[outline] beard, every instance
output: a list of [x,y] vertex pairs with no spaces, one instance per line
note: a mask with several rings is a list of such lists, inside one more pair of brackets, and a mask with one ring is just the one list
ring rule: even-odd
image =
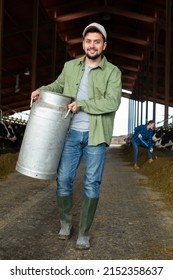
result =
[[[92,60],[96,60],[98,58],[103,55],[103,52],[99,53],[100,52],[96,52],[94,55],[90,55],[88,51],[88,49],[85,53],[88,58]],[[97,50],[96,49],[96,51],[97,51]]]

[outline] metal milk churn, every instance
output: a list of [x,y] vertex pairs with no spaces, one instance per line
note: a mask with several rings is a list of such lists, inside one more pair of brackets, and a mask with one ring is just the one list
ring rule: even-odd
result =
[[[64,96],[60,94],[48,91],[41,91],[41,92],[37,101],[33,103],[21,146],[18,159],[16,166],[16,170],[21,173],[27,176],[35,178],[48,180],[56,178],[57,170],[66,137],[70,122],[71,118],[71,114],[68,110],[68,104],[71,103],[71,98]],[[67,115],[67,110],[69,113]]]

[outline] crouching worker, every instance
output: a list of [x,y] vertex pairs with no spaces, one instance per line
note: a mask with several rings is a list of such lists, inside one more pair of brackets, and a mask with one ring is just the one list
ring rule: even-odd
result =
[[134,165],[134,169],[139,169],[138,162],[138,145],[140,145],[147,148],[148,152],[149,163],[151,163],[153,161],[152,157],[153,147],[153,143],[152,139],[154,126],[155,126],[155,122],[153,120],[149,120],[146,125],[140,125],[135,128],[134,133],[132,137],[133,156]]
[[76,245],[76,249],[84,250],[90,248],[89,230],[93,221],[99,198],[101,182],[105,159],[106,147],[110,145],[113,131],[115,113],[120,105],[121,95],[121,73],[119,69],[108,61],[103,53],[107,45],[107,35],[103,26],[97,23],[92,23],[85,28],[83,32],[83,49],[86,54],[82,57],[66,62],[62,71],[58,78],[52,83],[32,92],[31,97],[33,101],[37,100],[41,89],[60,93],[72,97],[74,101],[68,106],[73,115],[58,168],[57,179],[57,202],[59,210],[60,222],[61,228],[58,235],[59,239],[64,240],[70,238],[72,231],[72,217],[73,195],[73,183],[76,176],[76,172],[82,157],[84,161],[84,185],[83,198],[80,216],[78,235]]

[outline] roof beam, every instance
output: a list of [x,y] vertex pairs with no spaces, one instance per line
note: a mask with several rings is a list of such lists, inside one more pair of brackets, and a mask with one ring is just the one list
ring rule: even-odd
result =
[[156,22],[156,18],[154,16],[152,17],[129,11],[118,9],[117,9],[114,7],[109,7],[101,6],[99,7],[81,11],[79,12],[71,13],[59,16],[56,16],[55,19],[59,22],[64,22],[74,20],[85,17],[89,16],[93,16],[93,15],[102,13],[106,13],[118,16],[120,16],[128,18],[145,22],[150,23],[154,23]]

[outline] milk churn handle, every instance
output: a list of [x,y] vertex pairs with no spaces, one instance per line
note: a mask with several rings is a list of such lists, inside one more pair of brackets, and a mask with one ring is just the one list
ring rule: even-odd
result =
[[33,98],[31,98],[30,105],[30,109],[32,106],[33,102]]
[[65,116],[63,117],[66,119],[71,110],[71,108],[69,108]]

